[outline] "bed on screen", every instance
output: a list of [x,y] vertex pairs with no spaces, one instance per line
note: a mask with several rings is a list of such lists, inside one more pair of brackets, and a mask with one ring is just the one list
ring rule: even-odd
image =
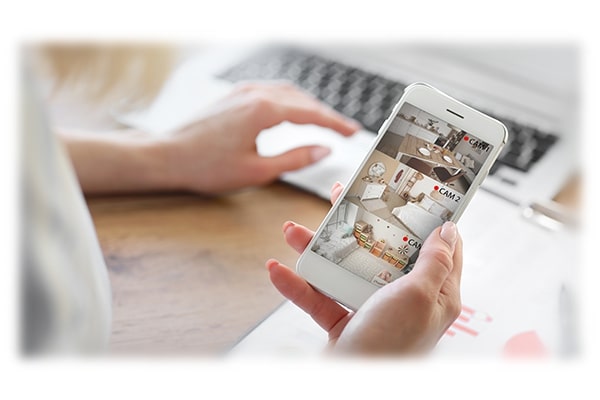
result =
[[421,194],[418,201],[414,202],[409,202],[402,206],[392,209],[392,215],[412,233],[423,240],[437,227],[439,226],[451,216],[451,212],[446,208],[427,195]]

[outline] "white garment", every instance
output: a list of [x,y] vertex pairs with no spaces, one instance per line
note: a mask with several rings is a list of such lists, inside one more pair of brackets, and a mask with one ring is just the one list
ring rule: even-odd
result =
[[111,329],[111,293],[107,270],[94,229],[93,223],[75,174],[65,151],[52,133],[31,81],[31,76],[25,73],[22,92],[21,173],[21,317],[22,351],[27,354],[47,354],[94,353],[106,349]]

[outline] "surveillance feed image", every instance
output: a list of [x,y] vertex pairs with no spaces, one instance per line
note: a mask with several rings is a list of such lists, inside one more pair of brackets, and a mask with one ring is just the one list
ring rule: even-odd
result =
[[406,102],[399,111],[349,188],[345,196],[326,222],[323,230],[310,250],[376,286],[382,286],[410,272],[423,242],[434,229],[451,219],[482,166],[492,151],[492,146],[478,139],[476,134],[464,131]]

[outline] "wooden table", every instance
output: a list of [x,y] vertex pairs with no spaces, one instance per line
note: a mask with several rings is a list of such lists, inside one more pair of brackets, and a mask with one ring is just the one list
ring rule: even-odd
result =
[[[432,162],[442,166],[454,169],[466,169],[454,156],[451,151],[446,151],[444,155],[441,147],[432,144],[422,139],[406,133],[399,147],[398,152],[405,154],[412,157],[415,157],[427,162]],[[430,155],[423,154],[418,150],[421,149],[429,150]],[[450,161],[444,160],[444,156],[450,157]]]
[[264,188],[249,190],[217,198],[182,193],[88,198],[88,202],[107,264],[113,292],[113,328],[110,349],[111,353],[185,355],[217,354],[227,350],[285,299],[270,285],[264,262],[272,256],[293,267],[298,255],[285,244],[281,231],[282,224],[289,218],[315,229],[331,206],[328,202],[279,182]]

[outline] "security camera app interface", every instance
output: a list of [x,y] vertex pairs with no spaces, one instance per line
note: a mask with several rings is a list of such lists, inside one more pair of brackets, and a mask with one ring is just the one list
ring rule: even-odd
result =
[[413,267],[423,242],[434,229],[450,219],[463,200],[465,194],[482,166],[493,150],[491,145],[464,131],[406,102],[400,110],[351,186],[343,200],[331,216],[311,250],[377,286],[382,286],[410,272]]

